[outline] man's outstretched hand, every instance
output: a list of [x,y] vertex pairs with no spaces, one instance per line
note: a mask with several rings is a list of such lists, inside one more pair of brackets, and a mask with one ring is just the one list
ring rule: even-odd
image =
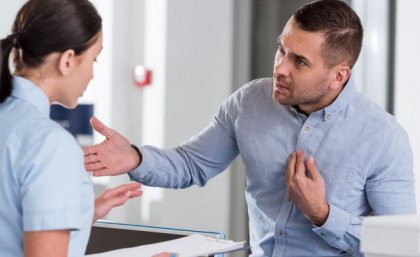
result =
[[87,171],[92,171],[93,175],[95,176],[118,175],[129,171],[137,167],[141,162],[141,157],[135,149],[130,144],[126,138],[114,130],[107,127],[94,116],[91,120],[91,124],[94,130],[105,136],[105,140],[102,143],[90,146],[84,147],[84,157],[85,167]]

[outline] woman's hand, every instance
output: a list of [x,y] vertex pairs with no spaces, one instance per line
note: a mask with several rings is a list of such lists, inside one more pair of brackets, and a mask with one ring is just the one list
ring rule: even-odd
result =
[[135,182],[131,183],[122,185],[106,190],[100,195],[95,199],[95,210],[94,212],[93,223],[107,214],[115,207],[120,206],[127,202],[128,200],[132,198],[141,196],[143,192],[142,192],[140,188],[142,186],[138,183]]

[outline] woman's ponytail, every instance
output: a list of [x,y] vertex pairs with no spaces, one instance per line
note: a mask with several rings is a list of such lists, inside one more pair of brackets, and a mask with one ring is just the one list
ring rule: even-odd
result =
[[12,76],[9,67],[9,56],[14,46],[16,41],[14,37],[10,36],[6,38],[1,40],[0,57],[1,57],[0,62],[0,69],[1,67],[0,74],[0,103],[5,102],[6,98],[10,96],[12,92]]

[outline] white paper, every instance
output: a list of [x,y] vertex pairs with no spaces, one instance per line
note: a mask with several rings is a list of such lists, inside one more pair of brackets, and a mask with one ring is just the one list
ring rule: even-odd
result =
[[121,249],[102,253],[87,255],[89,257],[149,257],[162,252],[170,252],[179,254],[179,257],[190,257],[205,256],[211,254],[241,249],[245,246],[245,242],[237,242],[209,237],[198,234],[195,234],[177,239],[154,244],[144,245],[136,247]]

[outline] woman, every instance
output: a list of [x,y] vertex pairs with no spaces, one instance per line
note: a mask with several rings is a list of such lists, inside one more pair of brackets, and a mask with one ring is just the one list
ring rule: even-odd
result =
[[[93,189],[88,174],[83,167],[83,153],[73,137],[49,118],[50,103],[57,102],[69,108],[74,108],[93,76],[93,64],[102,49],[102,21],[94,6],[87,0],[29,0],[18,13],[13,26],[11,35],[1,41],[0,80],[0,225],[0,256],[50,257],[73,256],[84,256],[92,222],[108,213],[113,207],[123,204],[130,198],[142,195],[139,184],[133,183],[108,190],[94,201]],[[9,68],[9,56],[13,67],[12,72]]]

